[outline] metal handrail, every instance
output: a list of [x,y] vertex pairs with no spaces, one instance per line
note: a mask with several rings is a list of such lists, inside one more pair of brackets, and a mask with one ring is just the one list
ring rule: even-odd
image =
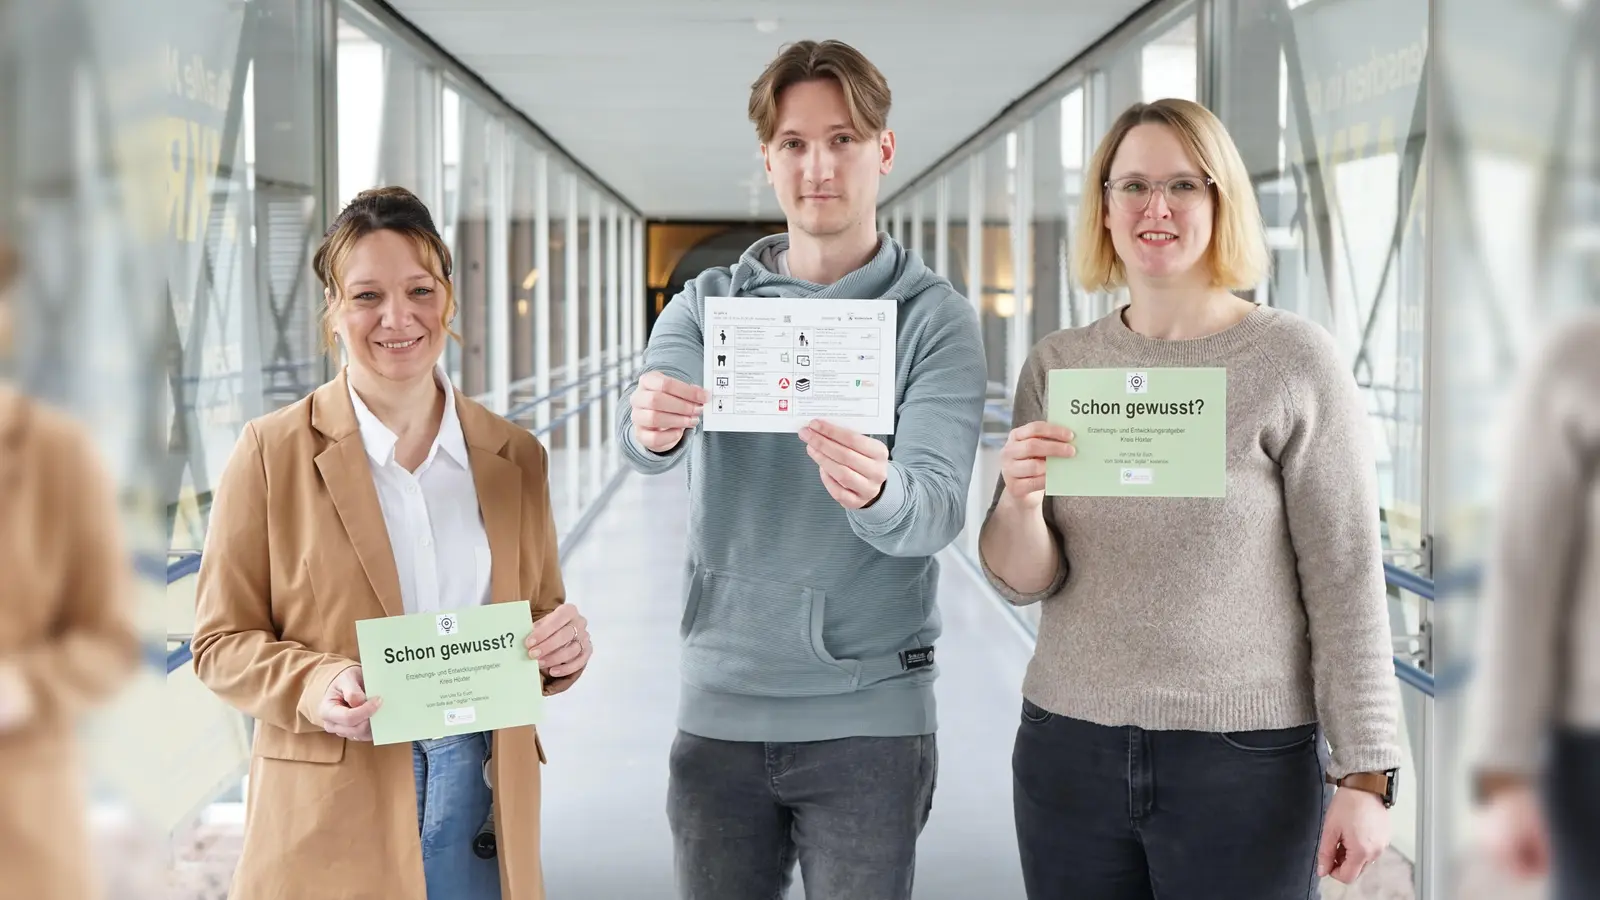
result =
[[[529,430],[537,437],[543,437],[553,432],[568,420],[581,413],[597,402],[605,399],[605,394],[601,393],[564,412],[540,428]],[[641,368],[635,368],[629,375],[636,375]],[[620,385],[621,381],[613,382],[613,387]]]
[[[1433,580],[1413,571],[1399,567],[1389,562],[1383,562],[1386,586],[1410,592],[1430,602],[1434,602],[1435,588]],[[1434,674],[1424,670],[1400,656],[1394,656],[1393,663],[1398,679],[1431,698],[1436,696],[1436,680]]]
[[[167,584],[170,585],[181,579],[199,571],[201,564],[201,552],[184,553],[167,564]],[[165,652],[166,672],[170,674],[192,659],[192,653],[189,640],[185,640],[177,647]]]
[[[202,556],[201,552],[185,552],[169,560],[166,567],[167,585],[199,572]],[[524,404],[517,409],[528,408],[580,386],[642,358],[642,351],[598,370],[538,400]],[[570,419],[604,398],[605,394],[599,394],[564,412],[542,428],[529,430],[538,438],[552,432]],[[193,658],[189,640],[185,640],[179,646],[164,653],[167,673],[172,673]],[[162,654],[158,648],[146,648],[146,655],[153,666]],[[149,569],[148,561],[141,557],[138,561],[142,569]],[[636,367],[630,372],[630,376],[639,372]],[[620,380],[611,386],[621,384]]]
[[166,570],[167,584],[171,584],[188,575],[198,573],[200,566],[201,554],[197,551],[182,554],[177,559],[169,560]]
[[1411,686],[1431,699],[1436,696],[1435,680],[1434,676],[1396,655],[1393,660],[1393,664],[1397,677],[1403,682]]
[[192,652],[190,642],[186,640],[178,647],[168,652],[166,657],[167,673],[170,674],[192,660]]
[[643,350],[624,359],[620,359],[560,387],[553,389],[546,394],[519,404],[508,411],[504,417],[508,419],[515,419],[525,415],[540,406],[581,387],[620,368],[625,365],[643,357]]
[[1435,586],[1432,580],[1413,571],[1385,562],[1384,564],[1385,580],[1388,585],[1404,590],[1430,601],[1435,600]]

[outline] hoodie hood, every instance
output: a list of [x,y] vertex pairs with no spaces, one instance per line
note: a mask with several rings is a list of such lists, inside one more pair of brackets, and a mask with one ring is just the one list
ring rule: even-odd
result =
[[820,285],[778,272],[777,256],[789,248],[789,235],[785,233],[766,236],[746,250],[732,270],[729,294],[733,296],[842,298],[851,299],[893,299],[902,303],[917,296],[934,285],[950,283],[933,272],[918,255],[900,245],[885,232],[879,232],[878,252],[867,264],[829,285]]

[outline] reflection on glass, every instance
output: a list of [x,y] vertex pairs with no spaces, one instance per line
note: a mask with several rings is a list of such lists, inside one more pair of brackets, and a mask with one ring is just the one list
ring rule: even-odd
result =
[[[1322,324],[1335,338],[1366,397],[1377,462],[1385,543],[1397,565],[1415,565],[1422,544],[1425,461],[1422,453],[1425,267],[1423,236],[1422,69],[1429,5],[1421,0],[1338,0],[1271,9],[1256,0],[1233,0],[1223,12],[1232,22],[1230,42],[1242,51],[1218,60],[1227,90],[1220,107],[1256,186],[1273,259],[1271,274],[1254,297]],[[1395,812],[1393,852],[1410,865],[1420,857],[1419,812],[1426,775],[1415,767],[1427,758],[1424,700],[1408,691],[1401,733],[1412,743],[1405,770],[1418,773],[1403,785]],[[1396,596],[1389,612],[1398,638],[1421,632],[1427,605],[1412,598]]]
[[[1429,9],[1423,0],[1381,3],[1365,0],[1300,5],[1288,14],[1289,29],[1243,0],[1237,0],[1238,29],[1234,42],[1258,49],[1223,62],[1230,94],[1222,105],[1255,182],[1273,254],[1273,274],[1255,298],[1319,322],[1336,336],[1367,395],[1380,471],[1380,488],[1388,546],[1405,552],[1420,549],[1424,462],[1422,454],[1423,299],[1426,291],[1422,228],[1426,174],[1422,166],[1422,56]],[[1260,52],[1262,46],[1279,48],[1274,55]]]

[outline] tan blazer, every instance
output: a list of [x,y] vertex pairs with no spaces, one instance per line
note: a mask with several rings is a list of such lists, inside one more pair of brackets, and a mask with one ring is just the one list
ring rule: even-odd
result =
[[81,712],[112,694],[132,674],[139,661],[139,638],[134,622],[131,570],[122,538],[115,492],[86,432],[77,422],[0,386],[0,661],[19,663],[35,697],[35,718],[0,741],[0,896],[66,900],[99,895],[87,830],[87,801],[74,728]]
[[[334,675],[359,659],[355,621],[404,612],[395,563],[344,372],[308,397],[246,425],[215,493],[198,582],[193,654],[195,673],[218,696],[257,720],[251,763],[243,850],[234,877],[232,900],[371,898],[425,900],[411,745],[349,741],[322,730],[316,710]],[[536,438],[457,392],[455,398],[491,552],[491,603],[530,600],[537,620],[565,601],[547,485],[547,455]],[[503,898],[537,900],[544,897],[540,851],[540,767],[545,755],[532,726],[493,732],[491,767]],[[577,675],[548,684],[546,694],[566,689]]]

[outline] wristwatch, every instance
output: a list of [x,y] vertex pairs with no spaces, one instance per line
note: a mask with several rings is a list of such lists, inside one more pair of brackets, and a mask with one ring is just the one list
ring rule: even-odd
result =
[[1330,775],[1326,776],[1327,783],[1343,788],[1349,788],[1366,791],[1380,797],[1386,809],[1394,806],[1398,771],[1397,767],[1379,772],[1368,772],[1352,773],[1336,780]]

